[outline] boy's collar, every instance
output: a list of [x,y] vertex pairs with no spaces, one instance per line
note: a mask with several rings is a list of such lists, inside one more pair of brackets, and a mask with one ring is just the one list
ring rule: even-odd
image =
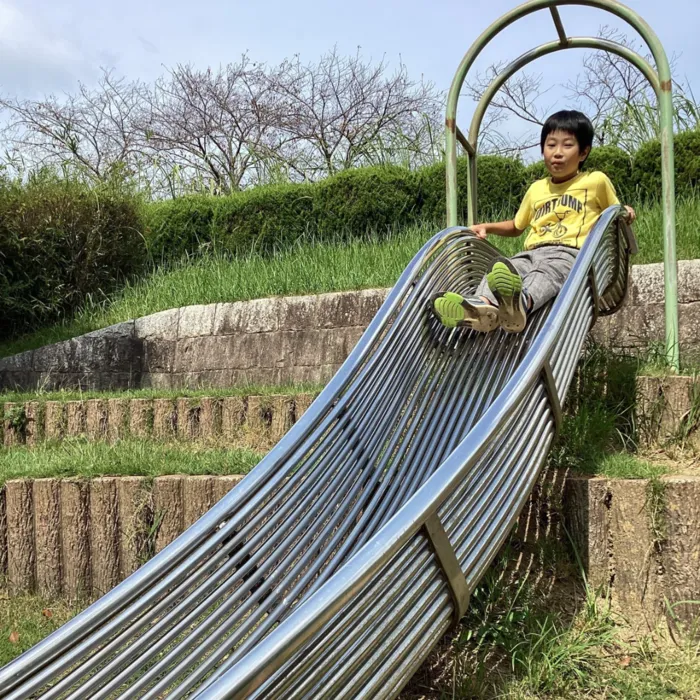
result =
[[563,181],[559,182],[554,182],[551,175],[547,178],[550,184],[555,185],[553,186],[565,185],[572,182],[585,173],[579,170],[576,174],[569,178]]

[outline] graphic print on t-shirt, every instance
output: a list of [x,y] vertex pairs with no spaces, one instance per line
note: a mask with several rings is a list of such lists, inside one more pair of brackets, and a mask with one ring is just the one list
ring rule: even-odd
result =
[[574,235],[578,238],[585,222],[586,207],[588,190],[584,188],[570,190],[562,195],[551,196],[534,202],[534,212],[531,224],[534,232],[541,237],[550,237],[558,241],[569,233],[569,226],[573,223],[578,225],[578,232]]

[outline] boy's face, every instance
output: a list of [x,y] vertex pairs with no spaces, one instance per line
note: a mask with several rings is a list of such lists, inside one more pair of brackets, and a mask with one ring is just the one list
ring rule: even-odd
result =
[[586,148],[582,153],[575,135],[570,132],[558,130],[550,133],[546,138],[543,151],[543,156],[546,167],[555,182],[564,181],[576,175],[582,163],[588,155],[590,148]]

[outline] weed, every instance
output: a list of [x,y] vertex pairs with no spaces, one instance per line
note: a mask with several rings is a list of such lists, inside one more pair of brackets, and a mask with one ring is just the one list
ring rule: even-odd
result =
[[666,497],[666,488],[667,484],[656,476],[648,480],[646,488],[646,494],[645,507],[647,515],[649,530],[651,534],[653,546],[657,554],[660,554],[667,538]]

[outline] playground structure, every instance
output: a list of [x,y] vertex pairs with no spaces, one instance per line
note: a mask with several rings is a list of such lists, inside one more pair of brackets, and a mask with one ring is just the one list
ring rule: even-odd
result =
[[[447,109],[447,229],[432,237],[415,256],[350,356],[300,421],[235,489],[159,555],[69,623],[0,671],[0,694],[4,698],[225,698],[394,698],[445,631],[464,614],[472,591],[507,537],[538,476],[561,420],[561,409],[585,339],[599,313],[613,313],[624,300],[634,239],[619,206],[606,210],[590,234],[558,299],[533,315],[524,334],[481,334],[444,328],[431,316],[427,303],[434,292],[448,288],[466,294],[474,289],[498,251],[457,224],[456,141],[462,143],[469,157],[469,224],[476,218],[476,146],[482,116],[491,98],[509,76],[538,56],[568,47],[603,48],[627,58],[646,74],[660,98],[663,139],[667,342],[668,361],[678,366],[673,199],[673,164],[668,61],[654,34],[633,12],[613,0],[530,0],[488,28],[464,58],[450,90]],[[560,39],[522,56],[497,77],[479,104],[467,139],[456,126],[457,97],[466,73],[483,46],[516,19],[542,8],[550,10]],[[598,7],[624,18],[642,33],[656,59],[658,72],[626,48],[596,38],[567,39],[557,7],[575,4]]]

